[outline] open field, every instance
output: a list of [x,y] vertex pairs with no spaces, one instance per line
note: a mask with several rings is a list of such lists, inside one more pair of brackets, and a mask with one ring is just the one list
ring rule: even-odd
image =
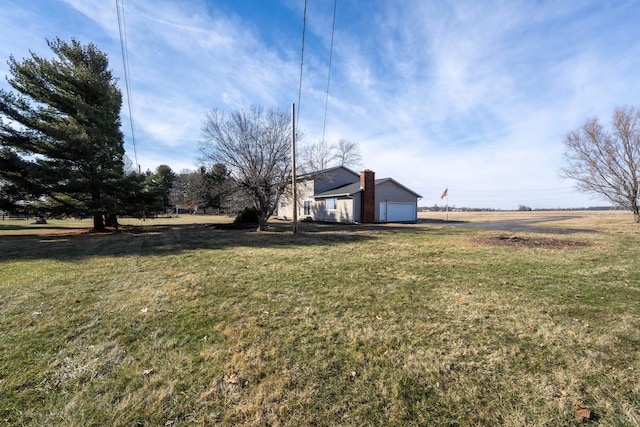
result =
[[591,228],[601,231],[611,231],[611,226],[615,226],[627,233],[635,231],[633,227],[629,226],[633,224],[633,215],[630,211],[614,210],[604,210],[600,211],[590,210],[582,211],[505,211],[483,212],[438,212],[419,212],[419,219],[430,219],[456,221],[491,222],[496,221],[521,220],[545,220],[550,218],[567,217],[567,219],[562,221],[560,225],[576,228]]
[[[461,228],[433,223],[409,225],[341,226],[302,223],[298,235],[291,234],[287,223],[273,222],[269,232],[224,229],[214,224],[229,220],[202,216],[132,222],[119,233],[86,233],[89,222],[51,222],[46,226],[0,222],[0,425],[126,426],[241,425],[319,425],[576,426],[581,425],[640,426],[640,229],[625,212],[555,213],[572,217],[544,225],[593,230],[569,234],[536,234]],[[495,216],[455,218],[460,221],[498,221]]]
[[640,234],[640,227],[633,227],[633,216],[629,211],[531,211],[527,212],[509,211],[487,212],[425,212],[419,213],[419,220],[469,228],[513,230],[518,231],[533,231],[537,229],[542,232],[555,232],[560,234],[578,232],[603,232],[607,233]]

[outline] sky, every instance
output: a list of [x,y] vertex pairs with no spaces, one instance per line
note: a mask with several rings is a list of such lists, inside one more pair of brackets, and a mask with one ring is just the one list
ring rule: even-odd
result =
[[[0,88],[8,89],[6,62],[12,54],[18,61],[33,53],[47,58],[53,56],[45,40],[57,38],[92,43],[109,55],[110,66],[124,95],[122,122],[127,156],[144,171],[166,163],[175,171],[196,170],[202,123],[206,113],[214,108],[229,112],[256,105],[289,111],[295,102],[299,129],[306,135],[303,142],[337,142],[342,138],[358,143],[362,154],[361,168],[372,169],[378,178],[390,177],[423,196],[418,205],[504,209],[517,209],[521,204],[535,209],[572,208],[609,205],[606,200],[575,191],[575,182],[561,178],[565,136],[593,116],[608,124],[615,108],[640,104],[640,1],[447,0],[306,0],[292,0],[119,0],[126,44],[130,97],[126,89],[116,0],[0,0]],[[449,198],[440,199],[445,188]],[[304,57],[302,38],[304,22]]]

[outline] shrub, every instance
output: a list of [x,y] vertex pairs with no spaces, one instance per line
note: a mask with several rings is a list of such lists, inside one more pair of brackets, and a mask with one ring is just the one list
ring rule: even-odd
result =
[[260,216],[260,210],[255,207],[246,207],[238,214],[233,223],[258,223]]

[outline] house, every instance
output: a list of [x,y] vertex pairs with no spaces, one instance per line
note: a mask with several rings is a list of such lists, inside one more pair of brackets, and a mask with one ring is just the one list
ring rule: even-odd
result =
[[[303,175],[298,178],[298,218],[334,222],[356,223],[417,222],[417,202],[421,197],[420,195],[391,178],[375,179],[375,173],[370,170],[364,170],[359,174],[343,166],[339,166],[321,171]],[[290,194],[282,200],[278,210],[278,217],[282,219],[290,219],[294,216],[292,198]]]

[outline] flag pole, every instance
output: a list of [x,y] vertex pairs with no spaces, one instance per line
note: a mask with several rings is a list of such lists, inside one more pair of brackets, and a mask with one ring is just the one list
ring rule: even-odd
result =
[[448,185],[443,193],[442,192],[441,199],[442,199],[446,197],[446,206],[445,210],[446,214],[445,221],[448,221],[448,206],[449,202],[448,191]]
[[446,221],[448,221],[448,206],[449,202],[448,189],[448,185],[447,187],[446,204]]

